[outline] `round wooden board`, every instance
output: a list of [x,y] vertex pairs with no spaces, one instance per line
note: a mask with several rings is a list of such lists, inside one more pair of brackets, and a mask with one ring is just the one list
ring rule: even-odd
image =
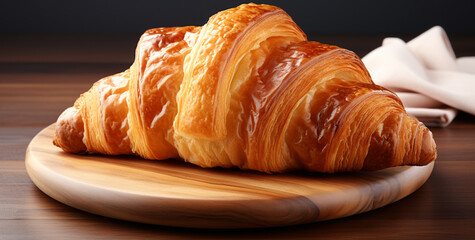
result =
[[237,228],[279,226],[307,223],[343,217],[379,208],[407,196],[419,188],[430,176],[434,163],[421,167],[398,167],[372,172],[366,172],[335,174],[325,174],[298,172],[271,175],[259,172],[217,168],[213,169],[205,169],[177,160],[152,161],[130,156],[115,157],[98,155],[77,155],[65,153],[52,144],[54,125],[50,125],[35,136],[26,151],[26,165],[29,176],[44,193],[65,204],[89,212],[109,217],[139,222],[164,225],[203,228]]

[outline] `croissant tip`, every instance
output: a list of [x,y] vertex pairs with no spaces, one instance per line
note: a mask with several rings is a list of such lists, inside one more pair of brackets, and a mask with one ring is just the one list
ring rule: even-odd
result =
[[86,146],[83,142],[83,123],[82,118],[78,110],[74,107],[70,107],[63,112],[59,117],[55,124],[53,140],[53,144],[61,149],[66,152],[74,153],[85,152],[86,150]]
[[57,142],[56,136],[54,136],[54,138],[52,142],[54,146],[59,147],[60,147],[58,143]]
[[424,132],[422,142],[420,157],[419,162],[420,165],[424,165],[428,164],[433,161],[437,158],[436,144],[431,131],[427,129],[428,130]]

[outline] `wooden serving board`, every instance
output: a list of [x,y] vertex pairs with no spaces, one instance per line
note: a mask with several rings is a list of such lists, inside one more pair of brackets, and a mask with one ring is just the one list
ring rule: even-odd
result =
[[39,132],[31,142],[26,153],[26,165],[29,176],[44,193],[63,203],[82,210],[109,217],[139,222],[164,225],[203,228],[236,228],[292,225],[338,218],[355,214],[381,207],[405,197],[419,188],[430,177],[434,163],[421,167],[398,167],[372,172],[367,172],[336,174],[325,174],[298,172],[271,175],[259,172],[217,168],[213,169],[205,169],[177,160],[152,161],[130,156],[115,157],[98,155],[77,155],[65,153],[52,144],[53,124]]

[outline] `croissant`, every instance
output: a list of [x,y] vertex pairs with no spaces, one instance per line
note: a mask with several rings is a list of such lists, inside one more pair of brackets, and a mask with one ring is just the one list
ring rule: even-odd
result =
[[193,26],[150,29],[141,36],[136,51],[135,61],[127,71],[99,80],[70,107],[60,115],[55,125],[54,144],[71,153],[135,154],[147,159],[157,160],[179,158],[202,167],[237,167],[271,173],[301,169],[327,173],[366,170],[374,170],[403,165],[425,165],[436,159],[436,147],[431,132],[421,123],[407,114],[399,98],[392,92],[373,83],[369,74],[359,57],[351,51],[337,47],[307,40],[306,35],[282,9],[268,5],[246,4],[217,13],[202,27]]

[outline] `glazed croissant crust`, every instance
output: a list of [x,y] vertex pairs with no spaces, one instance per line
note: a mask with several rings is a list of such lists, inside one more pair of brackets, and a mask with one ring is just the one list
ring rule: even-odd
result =
[[127,71],[100,80],[78,98],[73,107],[66,109],[56,121],[54,144],[71,153],[135,154],[147,159],[180,158],[202,167],[236,167],[267,172],[281,172],[298,169],[321,172],[373,170],[402,165],[424,165],[436,159],[435,143],[430,132],[422,123],[407,115],[400,100],[393,92],[374,84],[360,59],[353,52],[334,46],[308,41],[305,34],[282,9],[267,5],[247,4],[215,14],[203,27],[156,28],[146,31],[138,43],[135,60]]

